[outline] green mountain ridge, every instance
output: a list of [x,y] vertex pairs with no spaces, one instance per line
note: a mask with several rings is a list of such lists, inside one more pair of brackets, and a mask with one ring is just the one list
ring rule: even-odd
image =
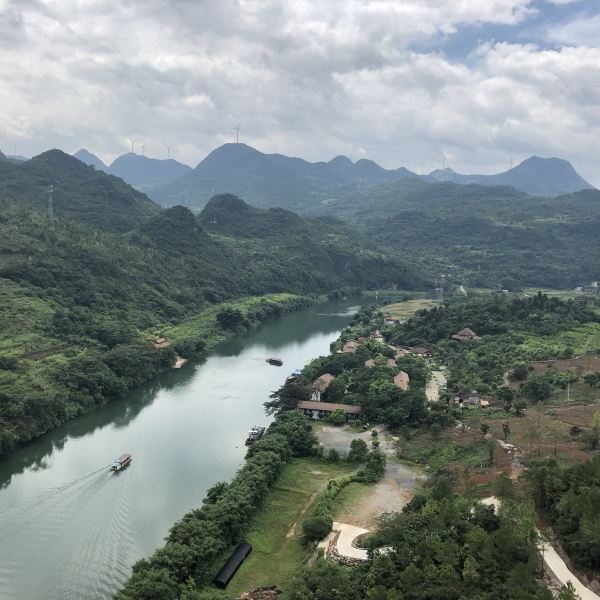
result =
[[429,274],[449,273],[457,280],[475,287],[498,287],[513,289],[531,286],[571,288],[580,283],[586,284],[599,278],[600,249],[597,244],[589,243],[600,225],[600,191],[591,189],[554,197],[533,197],[506,186],[461,185],[449,182],[432,184],[412,179],[406,179],[399,182],[357,190],[345,197],[321,203],[318,214],[332,214],[343,219],[388,252],[413,257],[427,266]]
[[54,213],[57,218],[66,217],[106,231],[122,232],[131,229],[144,220],[160,211],[160,207],[143,194],[136,191],[120,179],[89,167],[73,157],[58,150],[50,150],[23,163],[0,162],[0,198],[11,200],[23,207],[43,211],[47,210],[49,185],[53,185],[53,205]]
[[360,160],[354,163],[344,156],[338,156],[328,162],[311,163],[302,159],[278,154],[266,154],[242,143],[236,144],[226,144],[214,150],[189,173],[183,177],[152,190],[151,197],[161,204],[184,204],[196,209],[202,208],[214,194],[229,193],[243,197],[259,208],[279,206],[299,212],[305,212],[305,206],[334,191],[350,186],[379,183],[416,175],[405,168],[386,170],[372,161]]

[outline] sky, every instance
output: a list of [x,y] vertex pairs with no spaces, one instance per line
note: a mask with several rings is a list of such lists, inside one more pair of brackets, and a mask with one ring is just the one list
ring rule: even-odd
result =
[[532,155],[561,157],[571,161],[581,176],[600,187],[600,0],[127,0],[0,0],[0,150],[31,156],[55,146],[71,153],[84,146],[107,162],[130,150],[158,158],[172,157],[194,166],[218,145],[235,140],[234,127],[240,124],[240,140],[266,153],[276,152],[316,161],[344,154],[353,159],[370,158],[389,168],[403,166],[421,173],[446,165],[462,173],[495,173]]

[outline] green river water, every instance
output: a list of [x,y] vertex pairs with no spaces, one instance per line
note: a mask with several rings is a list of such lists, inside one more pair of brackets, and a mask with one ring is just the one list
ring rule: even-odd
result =
[[[244,460],[246,431],[254,424],[269,424],[262,405],[271,391],[278,388],[293,368],[301,368],[312,358],[327,353],[330,345],[358,308],[352,302],[323,304],[273,320],[256,330],[222,344],[209,359],[164,374],[148,384],[131,392],[126,400],[116,402],[68,424],[0,460],[0,600],[109,598],[129,576],[132,563],[159,547],[170,526],[189,509],[200,505],[206,490],[217,481],[230,479]],[[109,473],[108,464],[124,451],[133,455],[132,465],[124,473]],[[264,360],[271,355],[283,358],[284,367],[271,367]]]

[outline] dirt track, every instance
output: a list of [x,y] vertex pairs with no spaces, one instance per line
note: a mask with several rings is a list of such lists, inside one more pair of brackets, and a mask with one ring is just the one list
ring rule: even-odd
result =
[[[351,509],[347,510],[336,516],[337,521],[360,527],[372,528],[376,523],[377,517],[383,513],[400,511],[410,500],[413,496],[415,489],[425,477],[418,471],[398,462],[395,456],[395,444],[393,439],[385,434],[382,428],[378,427],[381,448],[388,458],[384,476],[377,484],[364,489],[364,493]],[[359,438],[365,440],[370,446],[372,438],[370,431],[356,433],[344,428],[325,426],[316,434],[326,450],[333,447],[342,454],[347,454],[352,440]]]

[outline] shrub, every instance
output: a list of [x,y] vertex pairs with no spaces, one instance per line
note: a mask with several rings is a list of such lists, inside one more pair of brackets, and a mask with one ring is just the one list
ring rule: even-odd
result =
[[343,409],[336,409],[331,412],[327,420],[332,424],[337,425],[344,425],[346,422],[346,415]]
[[318,516],[311,517],[305,520],[302,525],[302,529],[304,537],[307,542],[321,540],[327,536],[331,531],[333,523],[333,520],[324,515],[316,515]]

